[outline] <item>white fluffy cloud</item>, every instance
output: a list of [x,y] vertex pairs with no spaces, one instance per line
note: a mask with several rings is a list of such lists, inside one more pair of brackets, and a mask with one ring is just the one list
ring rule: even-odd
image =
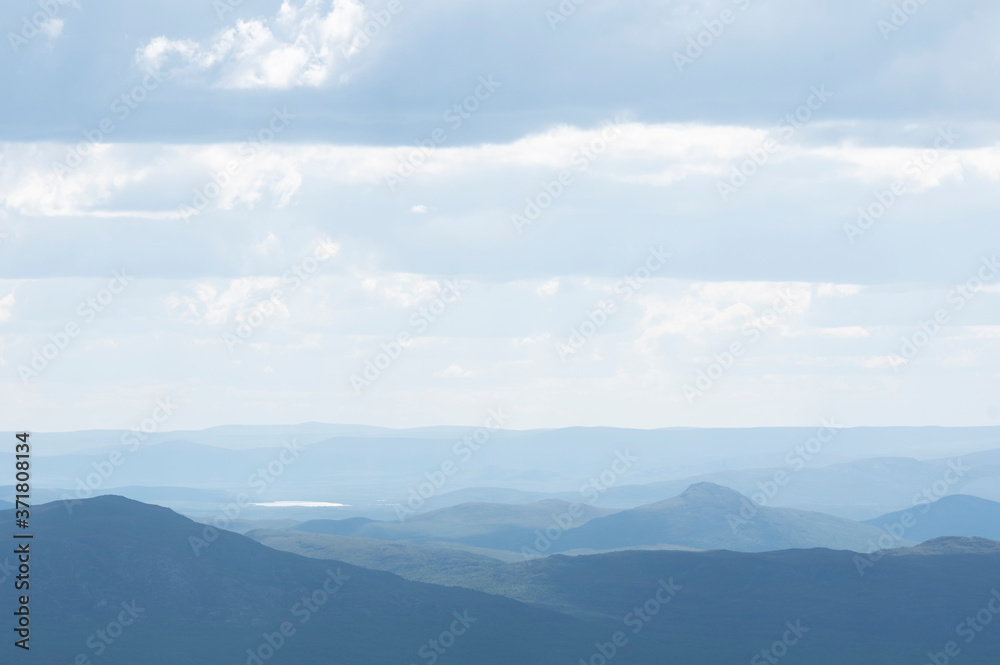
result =
[[[707,283],[656,277],[644,285],[641,297],[625,302],[572,363],[561,362],[555,348],[591,309],[594,294],[615,281],[562,276],[556,297],[536,298],[551,280],[543,278],[498,284],[471,283],[460,302],[413,339],[402,356],[362,398],[352,394],[348,378],[401,330],[410,330],[406,310],[416,310],[437,294],[440,279],[432,275],[370,271],[348,265],[338,273],[331,264],[282,302],[247,343],[231,353],[223,340],[280,282],[273,277],[213,278],[141,281],[80,335],[38,383],[36,393],[54,397],[67,385],[104,367],[109,384],[89,387],[95,396],[116,386],[174,385],[192,423],[209,424],[220,409],[236,409],[250,390],[275,413],[292,407],[304,393],[322,394],[339,419],[374,419],[390,405],[394,414],[385,425],[444,422],[457,404],[473,409],[503,394],[517,397],[519,427],[612,422],[645,426],[809,422],[815,408],[837,413],[852,423],[891,424],[917,405],[943,419],[953,397],[983,406],[992,397],[964,373],[971,367],[996,367],[998,326],[957,323],[938,336],[912,363],[896,373],[886,359],[914,323],[909,300],[925,301],[935,295],[919,289],[895,292],[874,307],[865,293],[808,299],[820,285],[797,283]],[[16,368],[71,315],[80,296],[77,279],[0,282],[1,294],[22,288],[25,302],[47,303],[64,313],[42,327],[18,315],[0,334],[5,366]],[[691,406],[682,396],[681,387],[736,340],[745,341],[746,352],[699,405]],[[758,343],[740,333],[740,325],[765,311],[780,288],[798,295],[798,306],[764,331]],[[887,404],[872,399],[872,389],[906,392],[909,405]],[[996,311],[997,294],[984,294],[974,307],[981,317]],[[0,396],[13,395],[21,386],[0,382]],[[625,404],[627,409],[612,418],[608,402]],[[820,407],[812,403],[818,393],[824,395]],[[0,299],[0,313],[7,305],[10,296]],[[816,322],[840,319],[831,327]]]
[[50,39],[56,39],[61,35],[64,27],[64,20],[57,18],[50,18],[41,24],[41,31]]
[[0,322],[5,322],[10,320],[12,315],[12,310],[15,303],[15,297],[13,293],[10,293],[0,299]]
[[[258,146],[250,159],[239,144],[198,145],[124,144],[76,145],[89,151],[79,167],[59,174],[52,168],[75,146],[59,144],[7,144],[0,147],[0,190],[5,208],[30,216],[109,215],[168,218],[192,203],[191,182],[200,190],[212,189],[207,206],[218,210],[253,209],[258,205],[287,206],[310,181],[320,189],[332,184],[361,188],[385,186],[386,179],[416,149],[407,147],[271,144]],[[553,179],[561,169],[573,172],[575,179],[596,178],[610,186],[635,185],[644,188],[674,188],[688,195],[692,181],[705,190],[700,203],[705,212],[716,208],[715,190],[746,157],[746,150],[762,141],[764,133],[751,128],[684,124],[654,125],[632,122],[623,125],[620,137],[602,145],[600,154],[586,152],[601,141],[602,128],[562,127],[507,143],[438,148],[424,157],[411,178],[396,187],[401,188],[462,181],[497,192],[497,181],[510,183],[528,177]],[[769,181],[783,197],[785,184],[776,175],[816,172],[810,186],[826,188],[832,179],[856,190],[855,204],[870,203],[876,187],[888,188],[893,179],[904,179],[910,196],[975,179],[991,184],[1000,178],[1000,145],[965,150],[956,148],[942,154],[915,179],[906,178],[902,169],[921,151],[913,149],[809,144],[783,147],[779,162],[762,166],[750,184]],[[240,168],[218,189],[208,183],[233,162]],[[434,208],[426,202],[407,207],[421,214]],[[840,193],[822,205],[839,205]],[[178,192],[172,200],[163,196],[170,191]],[[157,196],[142,196],[143,191],[156,192]]]
[[709,344],[721,336],[738,338],[741,330],[748,326],[764,329],[772,328],[788,334],[800,326],[799,316],[808,311],[811,301],[811,285],[796,283],[715,282],[691,284],[683,294],[667,296],[646,292],[635,297],[643,312],[642,333],[637,342],[639,348],[651,351],[656,348],[661,337],[677,336],[699,345]]
[[356,0],[337,0],[328,6],[320,0],[308,0],[298,6],[284,0],[276,16],[269,19],[239,20],[231,27],[203,42],[161,36],[151,40],[137,51],[136,61],[142,68],[159,71],[169,69],[176,72],[207,73],[215,86],[230,89],[286,89],[300,87],[318,87],[328,82],[351,56],[356,36],[368,17],[366,8]]
[[243,320],[259,303],[268,301],[283,318],[288,316],[287,306],[281,300],[271,300],[271,294],[282,282],[277,278],[243,278],[230,281],[222,288],[208,282],[200,282],[193,285],[187,292],[173,293],[167,296],[165,302],[175,320],[212,327]]

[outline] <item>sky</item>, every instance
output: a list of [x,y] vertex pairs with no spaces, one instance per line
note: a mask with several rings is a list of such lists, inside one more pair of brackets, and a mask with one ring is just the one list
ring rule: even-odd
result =
[[508,409],[512,428],[606,425],[637,428],[813,425],[831,417],[846,425],[1000,425],[1000,230],[995,217],[1000,198],[999,47],[994,37],[1000,6],[985,0],[923,1],[715,0],[664,2],[585,0],[373,0],[181,0],[168,4],[78,0],[13,0],[0,7],[0,332],[0,429],[49,431],[133,427],[171,402],[164,429],[314,421],[399,427],[482,424],[492,408]]

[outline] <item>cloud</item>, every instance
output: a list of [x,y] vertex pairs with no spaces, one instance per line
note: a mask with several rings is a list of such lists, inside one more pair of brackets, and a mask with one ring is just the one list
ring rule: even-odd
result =
[[966,326],[964,329],[967,334],[960,337],[963,339],[1000,339],[1000,325],[978,325],[974,326]]
[[847,284],[839,284],[823,283],[818,286],[817,291],[817,297],[821,298],[840,297],[847,297],[857,295],[865,288],[861,285]]
[[536,292],[539,297],[552,297],[558,293],[560,285],[559,279],[552,278],[536,288]]
[[264,255],[280,252],[281,248],[281,241],[273,232],[269,232],[266,238],[256,245],[255,249],[259,254]]
[[[83,144],[12,144],[0,145],[0,199],[7,207],[31,216],[112,215],[116,211],[134,211],[145,217],[176,216],[179,205],[191,205],[193,185],[215,189],[212,179],[234,162],[239,167],[207,204],[220,210],[251,209],[269,199],[273,207],[289,206],[309,179],[321,184],[384,185],[386,176],[397,168],[402,147],[271,143],[254,145],[251,158],[246,157],[248,144],[229,143],[182,145],[113,143]],[[502,178],[536,187],[567,168],[576,180],[597,179],[610,189],[632,184],[656,189],[689,183],[714,188],[745,155],[744,149],[765,134],[753,128],[686,124],[655,125],[632,122],[622,125],[622,134],[582,169],[573,159],[601,136],[602,126],[586,128],[562,126],[507,143],[438,148],[406,185],[469,183],[483,186]],[[780,164],[768,165],[767,180],[775,181],[784,174],[815,173],[810,182],[825,183],[833,180],[857,188],[858,202],[870,200],[873,181],[886,186],[915,153],[904,148],[812,146],[786,147]],[[1000,178],[1000,146],[950,150],[917,186],[920,190],[942,189],[947,179],[967,186],[969,177],[991,183]],[[81,165],[65,174],[53,171],[52,164],[64,161],[71,150],[87,151]],[[440,207],[430,202],[409,206],[411,212],[419,215]],[[179,196],[157,209],[156,201],[173,188]],[[699,198],[703,209],[711,209],[716,199],[711,195]],[[127,206],[115,200],[124,197],[132,201]],[[821,297],[836,295],[823,291]]]
[[437,297],[443,290],[441,283],[422,275],[394,273],[386,274],[365,274],[357,270],[354,275],[359,279],[362,291],[397,308],[408,309]]
[[[679,388],[706,361],[740,339],[744,315],[761,316],[779,287],[801,296],[818,291],[819,283],[731,282],[718,284],[670,278],[652,279],[592,338],[580,362],[562,365],[553,348],[592,306],[593,291],[578,288],[581,275],[558,275],[562,288],[552,299],[540,300],[533,295],[553,279],[549,276],[489,284],[473,280],[467,299],[406,346],[406,361],[393,366],[374,402],[359,401],[351,395],[346,378],[400,330],[408,329],[400,306],[417,307],[437,293],[435,274],[355,271],[349,267],[316,275],[264,324],[261,334],[234,356],[221,339],[280,283],[281,277],[141,279],[142,296],[109,309],[110,319],[85,340],[87,353],[67,355],[61,364],[67,376],[85,378],[102,366],[122,386],[176,385],[191,401],[191,412],[211,422],[223,408],[229,420],[246,411],[247,400],[268,406],[276,420],[308,391],[325,395],[344,408],[336,417],[374,419],[382,409],[402,409],[401,426],[423,409],[431,408],[430,422],[449,420],[449,400],[475,408],[499,394],[516,394],[535,427],[607,418],[607,394],[633,409],[620,418],[645,417],[644,425],[780,423],[788,409],[809,409],[817,394],[852,416],[851,423],[889,423],[906,415],[872,394],[898,386],[913,393],[907,407],[942,419],[954,403],[938,404],[944,398],[989,400],[989,377],[977,378],[967,370],[966,353],[977,354],[972,367],[994,373],[998,363],[996,310],[986,301],[967,311],[982,318],[985,325],[948,331],[934,339],[934,350],[896,375],[887,358],[898,340],[890,325],[911,326],[915,315],[913,303],[927,302],[929,292],[911,287],[883,291],[876,306],[865,306],[872,293],[813,299],[807,312],[784,314],[740,360],[712,398],[703,419],[684,402]],[[80,299],[78,278],[52,278],[0,283],[0,295],[17,290],[17,310],[0,338],[7,367],[23,362],[50,331],[59,330]],[[682,325],[681,334],[660,337],[659,353],[636,347],[648,327],[671,320]],[[645,319],[644,297],[663,303],[668,318]],[[825,326],[867,329],[871,336],[831,336]],[[275,227],[285,249],[295,247],[293,231]],[[38,390],[59,400],[59,383],[41,382]],[[248,256],[268,232],[247,233]],[[72,419],[85,412],[70,405]],[[108,390],[109,382],[94,386],[94,391]],[[754,412],[764,420],[747,420]]]
[[274,290],[282,283],[278,278],[251,277],[231,280],[221,289],[211,282],[200,282],[192,285],[187,292],[171,293],[165,299],[167,308],[175,319],[194,325],[218,326],[235,321],[241,321],[261,303],[266,301],[283,317],[288,317],[288,310],[285,302],[269,298]]
[[[81,142],[75,146],[60,144],[7,144],[0,147],[0,205],[24,215],[36,217],[133,217],[149,219],[174,219],[184,217],[182,210],[192,208],[204,198],[207,205],[220,210],[251,209],[266,201],[275,209],[288,205],[303,184],[303,176],[296,160],[302,153],[260,145],[248,158],[244,149],[247,144],[215,144],[207,146],[180,146]],[[66,154],[85,153],[72,167],[65,167]],[[236,172],[226,170],[230,164],[237,164]],[[225,182],[219,187],[220,173],[225,175]]]
[[87,144],[88,153],[76,168],[58,172],[53,166],[75,147],[56,144],[14,144],[3,146],[0,156],[0,201],[6,207],[30,216],[62,216],[79,214],[85,210],[108,205],[129,186],[144,181],[154,165],[137,163],[146,156],[128,147],[106,144]]
[[300,87],[318,87],[324,85],[349,59],[354,38],[368,16],[366,8],[356,0],[335,0],[325,12],[321,0],[308,0],[299,7],[285,0],[274,18],[268,19],[239,20],[231,27],[204,42],[156,37],[137,50],[136,63],[144,69],[158,71],[169,68],[174,74],[208,74],[215,87],[227,89],[288,89]]
[[643,293],[634,297],[643,312],[641,334],[635,344],[642,352],[649,352],[656,348],[661,337],[668,335],[678,336],[700,345],[712,342],[712,338],[719,335],[728,336],[736,335],[748,325],[763,329],[774,327],[786,334],[793,326],[793,318],[809,310],[811,285],[798,283],[733,282],[699,282],[686,285],[686,294]]
[[11,320],[12,316],[12,310],[15,303],[15,297],[13,293],[11,293],[0,299],[0,322],[5,322]]
[[842,326],[840,327],[831,327],[821,328],[816,331],[822,336],[846,339],[855,339],[869,337],[870,333],[867,329],[861,326]]
[[62,33],[64,25],[64,20],[57,18],[50,18],[43,22],[40,29],[42,33],[46,35],[48,38],[53,40],[59,37]]
[[456,364],[452,364],[445,369],[435,374],[440,377],[461,378],[467,378],[475,375],[472,371],[463,369],[462,367]]

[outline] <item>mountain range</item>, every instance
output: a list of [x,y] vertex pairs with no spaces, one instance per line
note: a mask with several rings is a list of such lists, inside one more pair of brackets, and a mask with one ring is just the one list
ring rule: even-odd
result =
[[296,531],[395,540],[430,540],[521,552],[530,556],[570,550],[600,551],[640,546],[668,546],[699,549],[730,549],[740,551],[759,551],[816,546],[871,552],[883,532],[877,527],[818,513],[761,506],[733,490],[709,483],[697,483],[672,499],[619,512],[581,504],[551,500],[521,505],[469,503],[421,514],[403,521],[384,522],[361,518],[342,520],[311,520],[293,527]]
[[[503,598],[465,589],[424,584],[340,562],[321,561],[271,549],[241,535],[205,527],[166,509],[112,496],[83,500],[70,512],[59,502],[35,506],[31,583],[35,635],[31,648],[32,663],[74,663],[79,653],[105,665],[153,665],[245,663],[312,665],[333,661],[382,665],[417,662],[431,641],[452,630],[448,652],[440,655],[440,663],[550,663],[587,646],[597,624]],[[14,593],[3,594],[4,616],[12,616]],[[0,519],[12,520],[12,511],[3,511]]]
[[885,530],[892,529],[897,530],[902,527],[905,538],[919,542],[949,536],[980,537],[1000,541],[1000,503],[972,496],[962,495],[953,495],[944,497],[934,502],[923,502],[908,510],[894,512],[868,521],[865,523]]
[[[858,662],[907,665],[955,646],[967,665],[993,665],[1000,646],[1000,631],[982,624],[1000,599],[1000,542],[947,537],[918,546],[867,555],[821,548],[755,553],[728,552],[634,551],[575,557],[555,555],[524,562],[458,569],[449,586],[418,583],[389,573],[274,550],[241,535],[209,528],[164,509],[113,496],[83,500],[71,513],[58,502],[35,507],[32,580],[35,629],[32,662],[68,663],[81,654],[106,665],[186,663],[268,663],[306,665],[343,661],[365,665],[429,662],[429,653],[441,664],[590,662],[595,654],[612,654],[616,663],[686,662],[710,665],[749,662],[761,653],[788,653],[788,663],[827,665]],[[13,593],[0,600],[9,617]]]

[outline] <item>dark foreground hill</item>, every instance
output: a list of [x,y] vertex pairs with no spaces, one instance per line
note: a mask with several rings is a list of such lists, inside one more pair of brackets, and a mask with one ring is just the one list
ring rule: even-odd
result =
[[[920,546],[867,555],[824,549],[747,553],[724,551],[698,552],[628,552],[576,557],[557,555],[516,564],[457,568],[449,583],[490,592],[587,619],[604,617],[615,622],[630,640],[615,660],[635,655],[644,648],[661,649],[659,659],[647,661],[706,665],[771,661],[754,657],[769,649],[776,662],[819,665],[904,665],[951,662],[972,665],[996,665],[1000,646],[1000,543],[981,539],[936,539]],[[942,660],[949,649],[962,657]]]
[[[510,597],[408,581],[392,574],[276,551],[237,534],[219,532],[203,547],[204,527],[167,510],[116,497],[102,497],[81,502],[70,515],[61,503],[33,509],[31,612],[33,619],[32,652],[18,662],[52,665],[77,662],[80,654],[96,665],[210,665],[430,664],[441,665],[548,664],[610,661],[627,665],[671,662],[716,665],[750,661],[764,649],[772,656],[787,652],[787,664],[824,665],[877,662],[881,665],[924,663],[928,653],[959,649],[962,665],[995,665],[1000,646],[1000,577],[1000,543],[955,538],[873,556],[821,549],[750,554],[730,552],[631,552],[579,557],[556,556],[474,572],[463,583]],[[9,581],[0,611],[12,618]],[[10,523],[14,515],[6,510],[0,517]]]
[[[590,622],[473,591],[423,584],[338,562],[315,560],[267,548],[243,536],[223,531],[213,532],[167,509],[112,496],[84,500],[69,513],[61,501],[32,509],[30,612],[33,618],[31,651],[18,661],[49,665],[77,662],[78,653],[99,665],[184,665],[260,664],[248,649],[269,665],[347,663],[362,665],[395,665],[427,661],[419,652],[435,655],[438,663],[532,663],[544,665],[565,659],[565,655],[589,650],[595,630],[607,630],[612,622]],[[14,591],[7,580],[0,608],[11,626]],[[428,643],[453,629],[464,634],[442,638],[450,647],[440,655]],[[12,511],[4,511],[0,519],[12,524]],[[476,620],[467,626],[455,616]]]

